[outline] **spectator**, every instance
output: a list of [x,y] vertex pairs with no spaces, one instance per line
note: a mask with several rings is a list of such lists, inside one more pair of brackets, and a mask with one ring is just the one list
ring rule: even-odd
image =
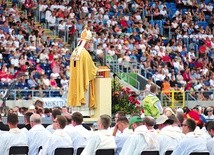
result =
[[0,130],[3,131],[9,131],[9,127],[2,122],[2,115],[0,115]]
[[206,112],[207,110],[207,116],[205,116],[205,119],[209,121],[214,120],[213,109],[212,107],[207,107]]
[[214,152],[214,148],[212,147],[213,143],[214,138],[213,140],[214,134],[214,121],[211,121],[207,123],[206,128],[212,138],[207,141],[207,148],[210,154],[213,154]]
[[174,150],[175,148],[183,137],[185,135],[183,135],[181,130],[178,126],[178,125],[173,126],[172,124],[176,123],[171,119],[171,115],[170,117],[168,117],[165,115],[161,115],[158,119],[157,117],[156,123],[158,126],[160,130],[160,134],[158,135],[158,139],[160,147],[160,155],[164,155],[167,150]]
[[131,128],[134,130],[134,134],[127,139],[124,144],[120,154],[126,155],[130,155],[130,153],[136,154],[140,154],[142,151],[149,150],[154,150],[158,149],[158,142],[156,138],[154,136],[147,128],[144,124],[144,120],[138,116],[134,116],[130,118],[129,124],[129,128]]
[[182,139],[179,143],[177,147],[174,149],[172,155],[178,155],[176,154],[184,155],[192,153],[190,152],[195,152],[199,151],[200,152],[207,151],[206,143],[206,139],[199,137],[195,134],[194,133],[195,127],[196,129],[196,124],[195,120],[191,119],[188,118],[187,120],[186,118],[182,124],[182,131],[186,136],[186,138]]
[[[53,109],[52,114],[52,120],[54,124],[54,120],[56,119],[57,115],[61,115],[61,111],[58,109]],[[55,129],[53,125],[53,124],[49,125],[45,128],[52,133],[56,130]]]
[[53,125],[55,129],[55,131],[47,140],[42,150],[42,154],[46,154],[49,155],[53,154],[56,148],[61,147],[72,147],[72,142],[69,135],[63,130],[65,128],[66,124],[66,118],[63,116],[58,115],[54,120],[54,124]]
[[78,112],[74,112],[72,115],[72,124],[74,128],[73,128],[69,130],[67,130],[67,132],[69,135],[73,143],[72,142],[75,152],[76,152],[78,148],[83,147],[85,147],[88,141],[88,139],[90,136],[91,132],[86,129],[83,125],[82,122],[83,124],[83,118],[82,114]]
[[24,115],[25,128],[28,130],[32,129],[31,128],[30,122],[30,118],[33,113],[31,112],[26,112]]
[[44,145],[46,141],[44,141],[44,138],[47,139],[51,136],[51,133],[45,129],[43,125],[41,123],[41,116],[38,114],[32,114],[30,117],[30,122],[31,128],[27,134],[28,136],[28,140],[29,154],[37,154],[39,152],[39,148],[40,146],[44,146]]
[[[114,128],[114,131],[113,136],[115,136],[115,141],[117,146],[116,151],[116,153],[114,154],[119,155],[121,151],[126,140],[131,136],[132,132],[133,131],[129,129],[129,123],[128,119],[124,116],[122,116],[118,118],[116,122],[116,124]],[[119,130],[121,134],[116,135],[116,134]]]
[[101,115],[98,121],[98,131],[94,133],[91,137],[89,137],[88,141],[81,155],[95,155],[95,151],[98,149],[114,149],[116,148],[116,144],[115,143],[114,138],[111,133],[108,129],[109,128],[111,123],[111,119],[110,116],[106,115]]
[[10,129],[9,132],[7,132],[2,135],[1,134],[0,149],[0,154],[9,154],[9,149],[11,146],[18,145],[27,145],[27,135],[17,127],[18,123],[18,115],[14,113],[9,113],[7,117],[7,123]]

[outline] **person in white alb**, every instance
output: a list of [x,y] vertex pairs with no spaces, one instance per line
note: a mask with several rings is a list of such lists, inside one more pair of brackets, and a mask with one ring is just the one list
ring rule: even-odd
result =
[[65,130],[69,135],[73,143],[73,146],[75,154],[76,154],[76,150],[81,147],[85,147],[86,144],[89,136],[90,136],[92,131],[87,130],[84,126],[83,128],[82,121],[83,123],[83,118],[82,114],[78,112],[74,112],[72,115],[71,119],[72,121],[72,126],[74,127],[69,129],[71,130]]
[[151,150],[149,151],[155,150],[159,150],[159,145],[156,136],[150,131],[148,129],[146,125],[143,124],[145,124],[144,119],[139,116],[134,116],[130,119],[129,124],[129,128],[132,128],[134,132],[132,136],[126,140],[120,153],[120,155],[140,155],[142,151],[144,151]]
[[196,128],[196,124],[195,120],[191,119],[192,118],[188,118],[184,120],[182,124],[182,131],[185,135],[185,136],[179,143],[175,148],[173,151],[172,155],[187,155],[193,152],[206,152],[208,151],[206,145],[206,138],[204,138],[200,135],[196,134],[194,131]]
[[160,155],[165,155],[165,152],[168,150],[172,150],[177,146],[180,141],[184,136],[184,135],[181,130],[177,123],[175,122],[176,118],[174,115],[168,117],[165,115],[161,115],[156,121],[156,123],[158,126],[160,130],[160,131],[157,137],[159,142],[160,147],[159,150]]
[[[133,133],[134,132],[130,129],[129,128],[129,120],[124,116],[120,116],[122,117],[118,117],[116,123],[115,128],[114,126],[113,136],[115,136],[115,141],[117,146],[116,150],[115,155],[119,155],[119,154],[121,151],[125,142]],[[116,134],[118,131],[119,129],[120,133],[121,134]]]
[[[52,114],[52,121],[54,121],[55,120],[57,115],[61,115],[61,111],[58,109],[53,109]],[[47,126],[46,129],[52,133],[55,132],[55,129],[53,128],[53,124],[51,124]]]
[[105,114],[100,116],[97,123],[98,125],[98,131],[95,131],[95,133],[93,135],[89,137],[88,141],[81,155],[95,155],[96,150],[101,149],[116,149],[116,145],[115,143],[114,136],[112,136],[112,132],[109,128],[111,124],[111,117],[109,115],[105,115]]
[[32,128],[31,128],[27,134],[28,138],[29,155],[34,155],[38,154],[39,151],[39,147],[44,145],[46,139],[48,139],[51,135],[51,134],[48,130],[47,131],[41,123],[41,116],[39,114],[35,114],[35,113],[31,115],[30,120],[30,124]]
[[54,152],[56,148],[61,147],[65,147],[63,148],[69,147],[73,147],[72,144],[72,142],[70,136],[63,130],[66,125],[66,119],[65,117],[61,115],[57,115],[56,120],[55,118],[53,126],[55,130],[56,129],[54,133],[47,139],[45,144],[42,150],[41,151],[41,155],[54,155]]
[[27,137],[25,133],[17,127],[18,121],[18,115],[14,113],[9,113],[7,117],[7,123],[10,129],[10,130],[6,132],[0,136],[0,155],[7,155],[9,154],[9,150],[11,146],[27,146]]
[[214,140],[214,121],[209,121],[207,124],[207,130],[212,138],[208,139],[207,144],[206,143],[207,147],[208,151],[209,151],[210,155],[214,155],[214,146],[213,148]]

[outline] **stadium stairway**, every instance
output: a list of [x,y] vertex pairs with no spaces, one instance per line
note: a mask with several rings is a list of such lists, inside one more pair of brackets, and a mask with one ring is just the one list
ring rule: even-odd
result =
[[[53,35],[53,33],[50,29],[46,28],[45,29],[45,24],[41,24],[40,21],[39,23],[36,15],[34,19],[36,25],[39,26],[41,26],[45,32],[45,36],[46,34],[48,38],[49,36],[51,40],[52,39],[53,41],[53,39],[57,40],[62,39],[61,37],[60,39],[58,35]],[[71,44],[70,44],[67,42],[63,42],[65,47],[67,47],[69,50],[71,48]],[[7,8],[11,8],[12,6],[12,1],[8,0],[7,3]],[[21,9],[21,4],[18,4],[17,7],[21,13],[22,12],[23,12]],[[27,14],[26,13],[26,12],[23,13]]]

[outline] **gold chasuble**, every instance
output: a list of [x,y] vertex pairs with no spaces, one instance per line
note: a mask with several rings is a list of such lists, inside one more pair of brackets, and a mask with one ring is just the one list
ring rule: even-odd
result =
[[73,107],[81,107],[81,106],[86,104],[86,102],[85,95],[88,90],[89,92],[89,108],[92,109],[96,108],[95,98],[94,81],[96,77],[97,71],[98,70],[93,61],[90,54],[89,53],[84,47],[87,41],[91,40],[92,36],[90,30],[84,29],[81,35],[80,41],[78,45],[73,52],[70,59],[70,77],[69,81],[68,98],[68,105],[72,106]]

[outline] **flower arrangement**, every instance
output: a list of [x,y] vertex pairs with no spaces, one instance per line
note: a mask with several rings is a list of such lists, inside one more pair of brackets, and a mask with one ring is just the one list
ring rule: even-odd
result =
[[128,114],[131,115],[135,113],[140,113],[141,109],[140,102],[136,93],[137,92],[132,91],[130,88],[121,86],[120,82],[115,80],[115,82],[113,79],[112,100],[112,113],[114,114],[118,111],[124,111]]

